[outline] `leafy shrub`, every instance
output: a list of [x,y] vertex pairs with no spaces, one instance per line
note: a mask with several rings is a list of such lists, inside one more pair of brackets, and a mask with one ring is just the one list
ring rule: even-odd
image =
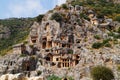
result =
[[90,20],[88,16],[86,14],[82,13],[80,13],[80,17],[86,19],[86,20]]
[[116,39],[114,39],[113,42],[114,44],[118,44],[118,40]]
[[115,20],[119,22],[120,22],[120,14],[116,16],[114,20]]
[[112,32],[108,33],[108,36],[112,36],[116,35]]
[[[120,34],[116,34],[112,32],[111,32],[107,34],[109,35],[107,36],[111,36],[115,39],[120,39]],[[119,28],[117,32],[119,33],[120,29]]]
[[28,55],[24,54],[21,54],[20,57],[26,57]]
[[54,11],[52,10],[47,11],[50,13],[51,13]]
[[117,31],[119,34],[120,32],[120,26]]
[[107,8],[103,8],[101,11],[102,14],[105,15],[112,15],[113,14],[112,10]]
[[62,18],[61,14],[57,13],[53,13],[50,19],[52,20],[56,20],[57,22],[61,22],[62,20]]
[[89,5],[93,5],[95,3],[91,0],[86,0],[86,3]]
[[102,47],[104,45],[102,43],[98,42],[94,43],[93,42],[92,48],[98,49]]
[[114,75],[111,69],[108,68],[103,66],[96,66],[98,67],[94,67],[91,71],[91,75],[93,79],[94,80],[110,80],[114,79]]
[[69,77],[69,80],[75,80],[71,77]]
[[71,50],[68,50],[68,54],[73,54],[73,50],[69,49]]
[[67,5],[66,4],[62,4],[62,8],[64,9],[68,9]]
[[24,45],[29,43],[27,42],[29,41],[24,41],[23,43]]
[[103,45],[104,44],[110,43],[108,42],[111,41],[111,39],[104,39],[103,41]]
[[98,13],[97,16],[97,18],[103,18],[104,20],[104,15],[102,13]]
[[38,76],[41,75],[42,72],[41,71],[37,71],[37,74]]
[[120,39],[120,34],[117,34],[113,36],[115,39]]
[[100,39],[101,39],[99,35],[95,35],[94,38],[99,40]]
[[46,79],[49,80],[60,80],[62,79],[54,75],[50,76]]
[[73,7],[74,6],[76,5],[83,6],[84,4],[84,2],[82,2],[75,0],[77,1],[75,1],[71,3]]
[[111,47],[111,44],[110,43],[106,43],[105,46],[106,47]]
[[44,17],[44,15],[40,15],[36,17],[37,21],[37,22],[41,22],[43,17]]
[[117,68],[118,71],[120,71],[120,65],[118,65]]

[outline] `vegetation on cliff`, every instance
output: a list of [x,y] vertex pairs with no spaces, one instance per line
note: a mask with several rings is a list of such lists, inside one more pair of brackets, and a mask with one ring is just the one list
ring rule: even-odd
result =
[[7,26],[10,30],[11,33],[9,38],[8,39],[4,38],[3,37],[0,41],[0,54],[3,55],[8,51],[11,50],[13,45],[21,42],[26,39],[27,35],[28,37],[30,27],[32,24],[34,20],[33,18],[10,18],[12,19],[8,19],[0,20],[0,24],[4,26]]
[[112,70],[106,67],[102,66],[96,66],[98,67],[94,67],[91,71],[91,75],[93,79],[94,80],[110,80],[114,79],[114,76]]
[[88,0],[84,1],[80,0],[75,0],[77,1],[74,1],[71,3],[73,6],[78,5],[86,7],[88,7],[88,9],[92,9],[93,10],[99,15],[96,16],[100,18],[106,16],[111,18],[117,21],[120,21],[120,17],[119,19],[120,15],[119,17],[120,13],[120,4],[117,4],[112,1],[109,1],[109,2],[106,0]]

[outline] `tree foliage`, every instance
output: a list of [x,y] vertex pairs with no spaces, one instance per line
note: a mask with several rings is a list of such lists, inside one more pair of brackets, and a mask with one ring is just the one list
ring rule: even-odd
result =
[[50,19],[52,20],[56,20],[57,22],[61,22],[62,20],[62,15],[58,13],[53,13]]
[[115,20],[119,22],[120,22],[120,14],[114,17],[116,18],[113,20]]
[[94,43],[93,42],[92,48],[98,49],[102,47],[104,45],[102,43],[98,42]]
[[94,80],[110,80],[114,79],[114,75],[111,69],[108,68],[103,66],[96,66],[98,67],[94,67],[91,71],[91,75],[93,79]]
[[[90,7],[88,8],[91,9],[95,11],[98,15],[97,16],[102,17],[104,16],[102,15],[107,16],[114,19],[116,17],[114,16],[120,14],[120,4],[116,4],[113,2],[114,0],[112,2],[112,0],[108,2],[106,1],[108,0],[75,0],[77,1],[73,1],[72,4],[73,6],[78,5],[86,7]],[[85,15],[85,12],[84,13]]]
[[46,79],[49,80],[60,80],[62,79],[54,75],[50,76]]
[[45,16],[43,15],[38,15],[36,18],[37,22],[41,22],[43,17]]
[[67,5],[66,4],[62,4],[62,8],[64,9],[68,9]]

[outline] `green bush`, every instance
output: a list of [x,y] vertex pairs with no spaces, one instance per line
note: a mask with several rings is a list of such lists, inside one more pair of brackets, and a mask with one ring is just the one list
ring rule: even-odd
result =
[[106,8],[103,8],[101,11],[102,14],[105,15],[112,15],[113,13],[113,12],[110,8],[109,10],[106,6]]
[[114,20],[120,22],[120,14],[116,16]]
[[117,31],[119,34],[120,32],[120,26]]
[[92,48],[98,49],[102,47],[104,45],[102,43],[98,42],[94,43],[93,42]]
[[21,54],[20,57],[26,57],[28,55],[24,54]]
[[98,67],[94,67],[91,71],[91,75],[93,79],[94,80],[110,80],[114,79],[114,75],[111,69],[108,68],[103,66],[96,66]]
[[68,54],[73,54],[73,50],[71,48],[69,51],[68,49]]
[[62,8],[64,9],[68,9],[67,5],[66,4],[62,4]]
[[41,22],[43,17],[44,17],[44,15],[40,15],[36,17],[37,22]]
[[74,6],[76,5],[83,6],[84,4],[84,2],[82,2],[75,0],[77,1],[75,1],[71,3],[73,7]]
[[114,9],[115,13],[116,13],[120,14],[120,4],[115,4],[115,11]]
[[120,65],[118,65],[117,68],[118,71],[120,71]]
[[[111,32],[107,34],[109,35],[107,36],[111,36],[115,39],[120,39],[120,34],[116,34],[112,32]],[[120,31],[120,27],[117,32],[119,33]]]
[[37,71],[37,74],[38,76],[41,75],[42,72],[41,71]]
[[49,80],[60,80],[62,79],[54,75],[50,76],[46,79]]
[[115,39],[120,39],[120,34],[117,34],[113,36]]
[[102,38],[98,35],[95,35],[94,38],[99,40],[100,39]]
[[94,1],[92,0],[86,0],[86,4],[91,5],[95,4],[94,3]]
[[62,15],[58,13],[53,13],[50,19],[52,20],[56,20],[57,22],[61,22],[62,20]]
[[69,77],[69,80],[75,80],[71,77]]
[[86,20],[90,20],[88,16],[86,14],[82,13],[80,13],[80,17],[86,19]]
[[118,44],[118,40],[116,39],[114,39],[113,42],[114,44]]
[[104,39],[103,42],[104,45],[110,42],[108,41],[111,41],[111,39]]
[[111,44],[110,43],[106,43],[105,46],[106,47],[111,47]]
[[108,36],[112,36],[116,35],[112,32],[108,33]]

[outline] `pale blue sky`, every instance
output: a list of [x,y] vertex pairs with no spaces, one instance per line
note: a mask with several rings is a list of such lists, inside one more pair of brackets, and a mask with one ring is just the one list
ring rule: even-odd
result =
[[0,0],[0,19],[8,18],[13,17],[18,17],[16,18],[23,17],[34,17],[40,14],[42,14],[48,11],[49,10],[54,8],[56,4],[57,5],[62,5],[60,4],[65,3],[66,0]]

